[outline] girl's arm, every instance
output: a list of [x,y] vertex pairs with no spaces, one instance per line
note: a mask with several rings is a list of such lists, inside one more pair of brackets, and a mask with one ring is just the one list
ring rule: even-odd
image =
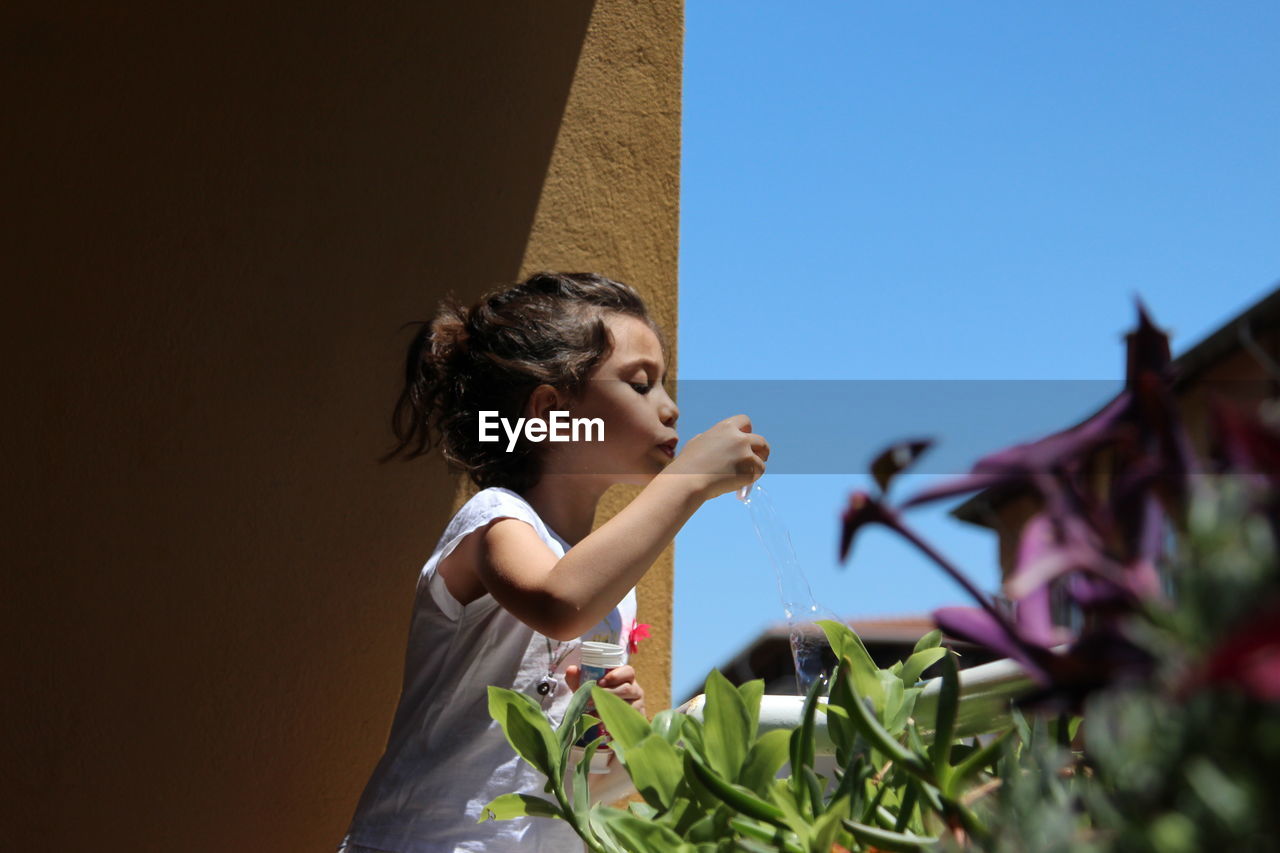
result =
[[514,519],[498,519],[486,528],[476,565],[478,580],[500,605],[540,633],[559,640],[574,639],[599,622],[641,578],[703,501],[756,480],[763,472],[769,446],[763,438],[750,432],[750,421],[743,414],[723,421],[690,441],[686,449],[625,508],[579,542],[558,560],[529,525]]

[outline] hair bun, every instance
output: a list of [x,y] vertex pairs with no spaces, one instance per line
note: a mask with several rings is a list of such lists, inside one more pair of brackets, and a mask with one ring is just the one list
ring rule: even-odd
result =
[[431,353],[437,361],[447,361],[460,351],[465,351],[468,338],[467,324],[468,312],[466,308],[455,304],[446,304],[430,325]]

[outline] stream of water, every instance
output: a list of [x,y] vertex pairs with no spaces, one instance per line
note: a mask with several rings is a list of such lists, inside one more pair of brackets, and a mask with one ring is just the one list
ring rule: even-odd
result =
[[824,663],[825,636],[813,622],[822,619],[840,621],[840,617],[816,602],[808,581],[796,557],[789,531],[782,523],[767,493],[757,481],[749,489],[745,488],[737,495],[747,507],[755,533],[767,553],[776,578],[778,595],[788,629],[798,691],[802,696],[816,678],[828,678],[830,673]]

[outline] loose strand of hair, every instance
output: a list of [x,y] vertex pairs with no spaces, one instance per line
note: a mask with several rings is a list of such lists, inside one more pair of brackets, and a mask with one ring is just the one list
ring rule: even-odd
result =
[[[400,330],[416,325],[420,327],[409,346],[404,370],[405,382],[392,413],[391,428],[399,442],[378,460],[385,463],[403,454],[406,461],[428,453],[432,445],[432,417],[435,413],[438,394],[438,377],[431,362],[431,350],[433,342],[433,324],[429,321],[411,321],[400,326]],[[405,454],[405,450],[416,442],[416,446]]]

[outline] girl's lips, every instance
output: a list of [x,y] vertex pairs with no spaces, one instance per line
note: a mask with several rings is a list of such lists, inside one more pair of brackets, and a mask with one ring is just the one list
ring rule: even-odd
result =
[[674,458],[675,452],[675,448],[679,440],[672,440],[662,444],[658,445],[659,449],[666,453],[669,457]]

